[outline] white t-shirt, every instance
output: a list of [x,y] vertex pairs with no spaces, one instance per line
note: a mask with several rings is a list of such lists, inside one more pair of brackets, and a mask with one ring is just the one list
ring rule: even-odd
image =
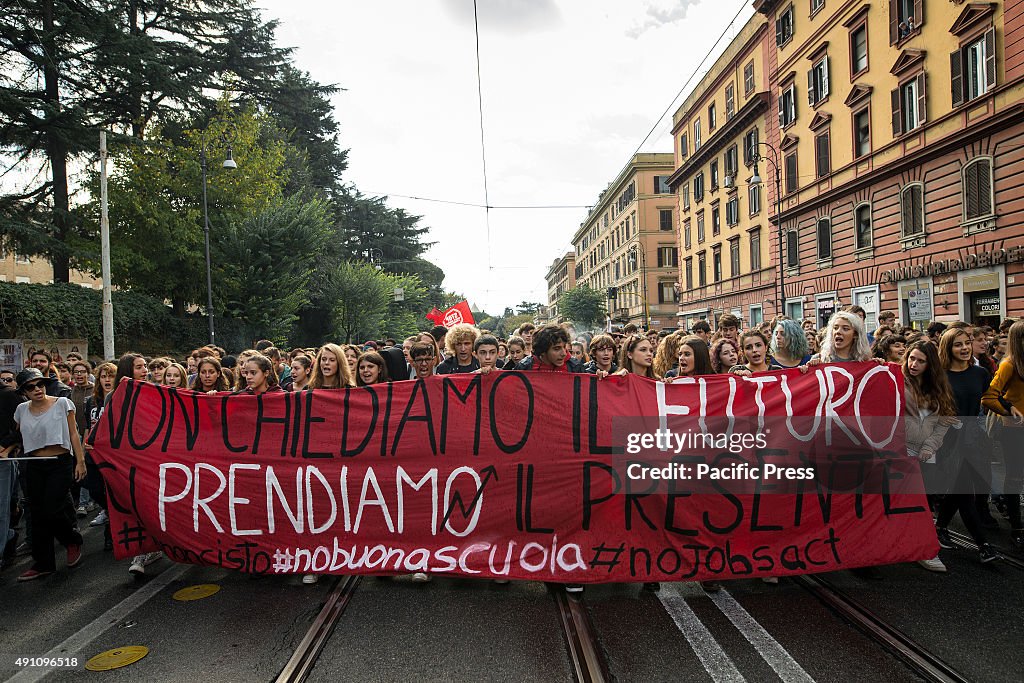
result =
[[30,410],[31,402],[23,402],[17,406],[14,417],[15,421],[19,426],[25,453],[30,453],[47,446],[58,445],[70,452],[72,451],[71,439],[68,426],[67,415],[75,413],[75,407],[72,401],[65,397],[58,397],[51,407],[41,415],[33,415]]

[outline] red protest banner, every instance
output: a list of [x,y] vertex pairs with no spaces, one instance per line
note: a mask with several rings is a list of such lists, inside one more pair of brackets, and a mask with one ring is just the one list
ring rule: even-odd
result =
[[439,311],[435,307],[426,317],[437,325],[441,325],[448,328],[461,323],[475,324],[475,321],[467,301],[464,300],[443,312]]
[[[794,574],[929,558],[938,551],[935,533],[919,483],[919,467],[902,445],[902,376],[897,366],[868,363],[818,366],[805,375],[793,370],[743,378],[723,375],[686,379],[668,385],[634,376],[599,379],[591,375],[505,372],[450,376],[341,390],[250,395],[206,395],[126,380],[117,389],[95,432],[93,454],[106,478],[116,558],[162,549],[175,561],[222,566],[255,573],[428,573],[573,582],[670,581]],[[707,416],[720,416],[732,425],[715,436],[716,422]],[[741,415],[753,416],[746,434],[735,430]],[[853,466],[857,481],[842,483]]]

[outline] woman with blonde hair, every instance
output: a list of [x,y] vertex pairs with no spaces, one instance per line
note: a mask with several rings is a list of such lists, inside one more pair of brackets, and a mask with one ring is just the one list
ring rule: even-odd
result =
[[308,385],[309,389],[335,389],[353,387],[355,383],[350,371],[350,367],[343,348],[337,344],[327,343],[322,346],[315,360],[310,381]]
[[632,373],[653,379],[660,379],[661,375],[657,374],[654,368],[654,351],[651,343],[645,335],[633,334],[625,341],[620,351],[619,370],[613,374],[624,375]]
[[653,366],[655,374],[659,377],[664,377],[671,370],[676,368],[678,361],[679,347],[682,341],[687,335],[681,332],[675,332],[666,336],[658,346],[655,353]]
[[163,379],[163,385],[176,388],[187,389],[187,373],[185,369],[181,364],[171,361],[164,370]]

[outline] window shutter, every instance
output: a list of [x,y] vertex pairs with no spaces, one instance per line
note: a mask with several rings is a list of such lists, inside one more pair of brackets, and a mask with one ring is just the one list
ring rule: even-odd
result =
[[977,174],[978,202],[979,216],[986,216],[992,214],[992,207],[991,203],[992,193],[992,184],[991,163],[988,159],[976,163]]
[[789,103],[789,109],[788,114],[789,118],[789,122],[795,121],[796,115],[796,97],[795,84],[790,86],[789,90],[790,94]]
[[894,136],[898,136],[902,134],[902,116],[900,99],[900,89],[899,87],[891,91],[892,115],[892,127]]
[[776,20],[776,37],[777,47],[781,47],[783,42],[783,21],[784,15]]
[[987,31],[985,35],[984,40],[986,55],[985,63],[986,75],[987,89],[995,88],[997,79],[996,68],[995,30],[993,28]]
[[781,93],[780,94],[778,102],[778,118],[780,127],[784,127],[786,124],[784,117],[784,113],[785,109],[784,105],[785,97],[785,92]]
[[964,91],[962,73],[962,54],[960,50],[956,50],[950,54],[951,84],[952,106],[956,107],[960,105],[964,102]]
[[918,186],[912,189],[912,201],[913,223],[915,234],[924,232],[924,220],[923,197],[923,187]]
[[978,196],[979,198],[978,181],[978,162],[970,165],[965,169],[963,181],[963,189],[964,197],[963,201],[965,209],[965,218],[969,220],[975,218],[979,215]]
[[829,58],[826,56],[823,60],[823,73],[821,98],[827,97],[829,94]]
[[914,233],[913,216],[913,187],[906,189],[901,195],[901,212],[902,234],[904,237]]
[[808,72],[808,93],[807,93],[809,105],[813,106],[816,103],[815,96],[814,80],[815,76],[815,67],[812,67]]
[[890,44],[894,45],[898,42],[899,36],[899,23],[898,0],[889,0],[889,17],[890,39]]
[[913,25],[915,29],[924,24],[923,0],[914,0],[913,15]]
[[918,110],[918,120],[920,125],[926,122],[926,74],[923,72],[917,76],[917,94],[918,100],[917,104]]
[[659,248],[657,251],[657,267],[664,267],[664,254],[663,249]]

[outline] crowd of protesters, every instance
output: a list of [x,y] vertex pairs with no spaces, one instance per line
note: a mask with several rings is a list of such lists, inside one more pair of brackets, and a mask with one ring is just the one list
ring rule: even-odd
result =
[[[55,540],[66,549],[67,568],[78,566],[83,554],[79,523],[97,510],[89,525],[103,528],[106,550],[112,550],[103,480],[88,452],[87,438],[118,382],[126,378],[208,393],[231,392],[254,394],[354,387],[457,373],[488,373],[496,371],[581,372],[603,377],[633,373],[658,381],[672,382],[683,377],[729,373],[743,375],[789,369],[805,371],[815,364],[875,361],[900,364],[904,377],[907,452],[921,461],[925,482],[954,481],[945,496],[929,492],[940,548],[953,548],[947,527],[957,513],[979,548],[980,562],[990,562],[999,556],[986,539],[1000,527],[993,510],[1009,519],[1011,543],[1024,548],[1019,494],[1024,480],[1024,321],[1005,320],[997,329],[960,322],[931,324],[925,331],[898,325],[892,312],[882,312],[876,330],[866,330],[864,309],[855,306],[836,312],[820,330],[813,320],[794,320],[783,316],[747,329],[735,315],[724,314],[712,325],[701,319],[689,330],[640,332],[634,324],[596,334],[576,335],[569,325],[523,325],[505,340],[469,324],[433,328],[400,341],[392,339],[281,350],[265,339],[234,356],[215,346],[200,347],[183,359],[126,353],[117,362],[91,363],[75,354],[56,365],[45,350],[34,351],[23,371],[0,371],[0,543],[5,567],[29,552],[33,563],[17,579],[34,580],[56,571]],[[133,557],[127,571],[140,576],[159,553]],[[947,571],[939,556],[919,563],[930,571]],[[1003,477],[994,477],[992,453]],[[718,590],[717,582],[703,582],[705,590]],[[866,569],[863,576],[877,578],[877,569]],[[413,580],[429,581],[427,574],[414,574]],[[304,583],[316,583],[316,575],[305,575]]]

